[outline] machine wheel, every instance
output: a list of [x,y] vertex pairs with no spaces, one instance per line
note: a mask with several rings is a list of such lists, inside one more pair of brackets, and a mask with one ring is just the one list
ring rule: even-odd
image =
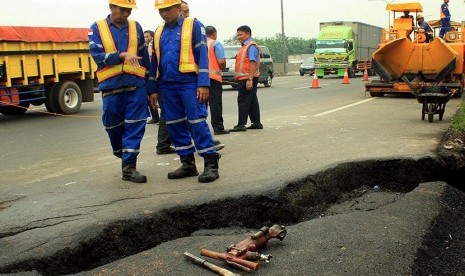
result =
[[272,77],[270,73],[268,73],[267,76],[266,82],[264,82],[264,86],[267,87],[271,87],[272,83]]
[[300,76],[304,76],[304,73],[302,72],[300,72]]
[[4,105],[6,106],[0,105],[0,113],[2,113],[4,115],[21,115],[25,113],[29,107],[30,103],[28,102],[19,103],[19,105],[18,106]]
[[459,91],[454,94],[454,98],[461,98],[463,93],[463,91],[461,88]]
[[66,81],[58,83],[56,87],[51,90],[53,91],[52,95],[54,107],[57,113],[68,114],[74,114],[79,112],[81,106],[82,100],[82,95],[80,87],[73,81]]
[[386,94],[384,93],[380,93],[370,92],[371,97],[382,97]]

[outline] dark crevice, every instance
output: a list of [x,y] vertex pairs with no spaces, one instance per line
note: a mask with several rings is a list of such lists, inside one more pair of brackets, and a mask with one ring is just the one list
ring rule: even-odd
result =
[[463,250],[465,246],[465,239],[463,235],[465,231],[465,206],[464,195],[459,193],[454,188],[449,187],[443,195],[443,201],[446,207],[442,209],[440,213],[433,222],[431,227],[425,234],[421,246],[418,250],[416,259],[413,266],[411,275],[415,276],[426,275],[465,275],[465,256]]
[[416,188],[419,183],[434,181],[445,181],[459,188],[459,177],[464,171],[453,171],[448,161],[436,156],[430,156],[418,159],[377,160],[345,163],[287,184],[283,188],[259,193],[254,195],[244,195],[233,198],[228,198],[194,206],[178,206],[158,212],[149,217],[141,215],[131,220],[116,221],[106,226],[97,236],[91,237],[71,247],[62,250],[47,258],[35,259],[19,262],[0,268],[0,273],[7,273],[36,270],[45,275],[54,275],[69,274],[92,269],[122,258],[139,253],[168,241],[189,236],[200,229],[212,229],[232,227],[259,228],[264,225],[280,224],[289,225],[322,216],[329,206],[361,195],[366,189],[378,186],[385,190],[401,193],[406,193]]

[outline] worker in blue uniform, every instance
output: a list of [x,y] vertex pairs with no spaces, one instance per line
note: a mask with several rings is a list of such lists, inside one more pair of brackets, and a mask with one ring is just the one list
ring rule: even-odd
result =
[[433,31],[429,24],[424,20],[424,16],[422,14],[418,14],[417,16],[417,20],[418,26],[419,28],[424,30],[426,40],[424,41],[427,43],[429,43],[433,38]]
[[144,46],[144,33],[139,23],[128,19],[132,10],[136,5],[135,0],[109,0],[110,15],[92,24],[89,34],[90,46],[90,52],[98,67],[97,76],[99,83],[98,89],[102,92],[103,109],[102,120],[110,140],[114,155],[122,160],[122,179],[136,183],[145,183],[148,179],[135,169],[140,148],[141,141],[145,132],[146,122],[148,115],[148,104],[146,74],[146,70],[150,65],[147,50]]
[[449,1],[450,0],[444,0],[444,2],[441,6],[440,11],[441,23],[441,27],[439,35],[439,37],[443,38],[446,33],[450,31],[450,20],[451,16],[448,5]]
[[206,122],[207,114],[206,100],[208,100],[210,83],[209,72],[208,52],[205,29],[201,22],[194,18],[184,18],[181,13],[181,0],[155,0],[155,7],[165,22],[156,29],[154,39],[155,55],[152,59],[151,78],[149,85],[149,91],[156,92],[150,96],[151,104],[155,106],[160,95],[163,103],[163,110],[162,117],[166,122],[170,136],[181,161],[181,167],[167,175],[169,179],[176,179],[199,175],[195,163],[194,151],[204,158],[204,172],[198,177],[198,181],[203,183],[212,182],[218,178],[218,164],[220,156],[216,151],[211,132]]

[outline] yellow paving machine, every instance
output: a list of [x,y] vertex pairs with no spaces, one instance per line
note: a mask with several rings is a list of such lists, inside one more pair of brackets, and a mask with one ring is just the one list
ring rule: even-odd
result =
[[[389,22],[389,28],[384,30],[381,42],[378,49],[372,56],[373,68],[380,78],[367,83],[365,87],[372,97],[381,97],[386,94],[407,93],[413,94],[422,106],[422,121],[428,115],[428,121],[432,123],[434,114],[439,114],[439,120],[442,120],[446,104],[452,96],[461,96],[464,85],[464,52],[465,48],[464,27],[462,23],[451,22],[451,30],[442,38],[435,35],[440,27],[440,20],[428,22],[432,29],[431,40],[426,39],[425,29],[419,27],[415,21],[422,11],[422,5],[416,2],[412,3],[395,3],[387,4],[386,8],[394,19]],[[399,17],[399,13],[404,15]]]

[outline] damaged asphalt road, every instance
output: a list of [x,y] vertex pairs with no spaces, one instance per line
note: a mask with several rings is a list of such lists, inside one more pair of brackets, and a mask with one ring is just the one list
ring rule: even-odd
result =
[[[208,259],[213,263],[245,275],[411,275],[411,268],[416,257],[417,250],[422,244],[424,236],[437,216],[445,206],[456,204],[443,198],[447,190],[458,191],[442,182],[432,182],[423,184],[408,194],[368,190],[359,197],[330,207],[322,217],[288,226],[288,233],[283,241],[270,240],[268,247],[260,252],[274,255],[270,263],[265,263],[255,272],[247,273],[229,267],[219,261]],[[248,231],[228,228],[224,229],[194,232],[191,237],[174,240],[138,254],[96,269],[75,275],[215,275],[182,258],[185,250],[200,257],[200,248],[204,247],[222,253],[228,245],[236,243],[257,231],[252,229]],[[462,194],[461,200],[465,199]]]
[[[5,142],[0,157],[2,164],[0,203],[0,273],[11,273],[51,275],[79,274],[122,275],[126,273],[140,275],[213,274],[185,260],[182,255],[186,250],[197,256],[202,245],[218,252],[265,226],[279,223],[287,226],[288,234],[282,242],[272,241],[266,251],[274,256],[271,262],[262,266],[254,275],[302,275],[300,271],[315,271],[315,275],[376,275],[369,271],[400,271],[414,271],[419,266],[426,267],[418,257],[441,252],[444,243],[424,243],[439,233],[450,245],[459,239],[448,227],[461,218],[453,210],[462,203],[462,193],[445,182],[460,188],[463,172],[459,157],[436,153],[441,138],[461,100],[453,99],[448,105],[444,121],[431,124],[420,121],[418,104],[412,99],[384,98],[367,101],[360,93],[362,82],[353,82],[352,89],[340,90],[339,80],[325,80],[325,89],[310,94],[302,90],[292,90],[290,82],[301,88],[300,79],[283,78],[275,81],[272,88],[261,94],[265,129],[221,137],[226,146],[222,151],[220,179],[211,185],[199,185],[195,179],[168,181],[165,174],[180,165],[175,156],[154,156],[156,128],[148,128],[138,168],[150,178],[146,185],[130,185],[120,180],[116,170],[121,164],[109,154],[108,141],[98,119],[45,118],[35,115],[16,120],[2,120],[1,134]],[[235,118],[234,94],[225,94],[225,121]],[[98,103],[92,103],[81,113],[98,117],[100,110]],[[355,103],[364,103],[332,113],[325,112]],[[435,229],[438,221],[447,228]],[[32,136],[37,144],[28,143]],[[199,170],[204,169],[198,157]],[[35,148],[48,149],[36,153]]]

